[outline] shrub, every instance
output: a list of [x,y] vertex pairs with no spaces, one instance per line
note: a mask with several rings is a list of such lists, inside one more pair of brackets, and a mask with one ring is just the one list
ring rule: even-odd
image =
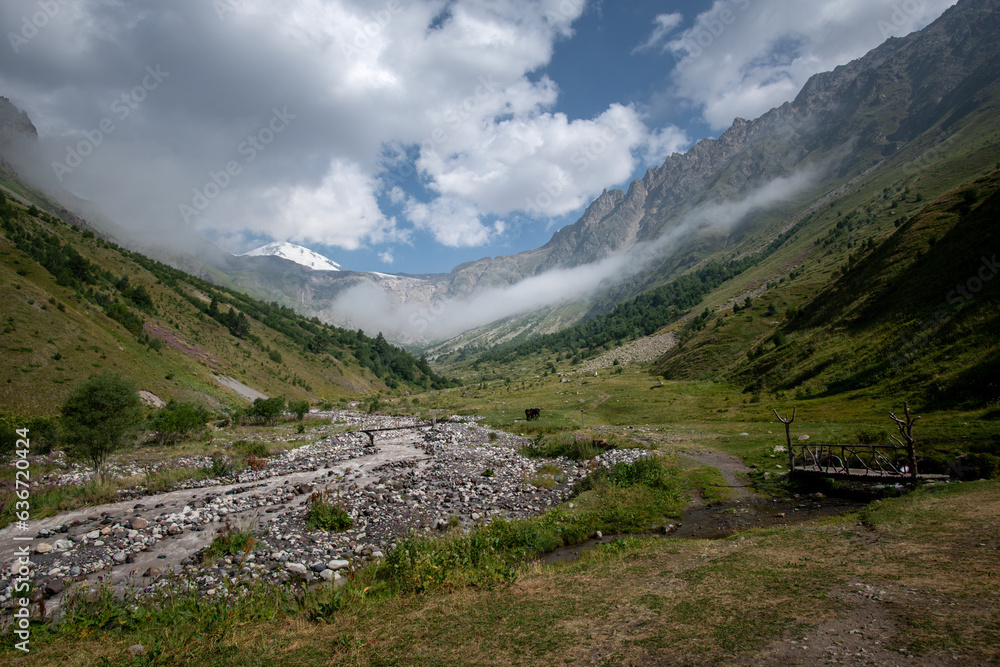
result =
[[247,408],[243,415],[243,419],[250,424],[267,426],[275,424],[285,408],[285,399],[281,396],[267,399],[259,398],[254,400],[253,404]]
[[296,415],[298,420],[302,420],[309,411],[309,403],[305,400],[288,401],[288,410]]
[[330,490],[326,490],[319,492],[315,492],[311,495],[309,507],[306,514],[305,523],[311,530],[340,531],[347,530],[353,526],[353,520],[344,508],[337,502],[332,502]]
[[189,437],[203,430],[210,418],[210,413],[203,407],[194,403],[170,401],[167,405],[160,409],[151,420],[150,428],[156,432],[155,439],[159,445],[174,445],[183,437]]
[[143,326],[142,320],[127,307],[120,303],[111,303],[104,309],[107,316],[121,324],[124,328],[135,336],[139,336],[142,332]]
[[225,532],[216,537],[210,546],[203,552],[202,559],[207,563],[224,556],[236,556],[243,554],[244,558],[252,550],[256,540],[252,530],[248,529],[232,529],[227,521]]
[[226,476],[234,471],[231,461],[225,456],[218,454],[214,454],[211,458],[211,464],[201,470],[208,476],[215,478]]
[[267,463],[265,459],[262,459],[250,456],[245,459],[247,465],[251,470],[258,471],[265,470]]
[[640,459],[633,464],[619,463],[610,468],[599,468],[589,476],[575,483],[573,489],[573,495],[578,495],[586,491],[603,486],[611,486],[619,488],[628,488],[638,486],[644,486],[654,490],[667,491],[673,491],[677,489],[676,473],[661,456],[652,456]]

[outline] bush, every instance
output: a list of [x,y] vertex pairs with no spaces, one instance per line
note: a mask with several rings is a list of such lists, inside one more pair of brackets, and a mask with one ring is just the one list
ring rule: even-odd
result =
[[109,455],[124,445],[142,421],[142,407],[137,388],[133,382],[109,373],[101,373],[92,376],[77,386],[67,399],[61,410],[66,453],[72,457],[88,460],[92,463],[96,472],[100,473]]
[[167,405],[158,411],[151,421],[150,428],[156,432],[155,439],[159,445],[174,445],[183,437],[189,437],[203,430],[212,415],[203,407],[194,403],[170,401]]
[[143,321],[127,307],[120,303],[111,303],[105,309],[105,314],[110,318],[116,321],[132,334],[137,337],[141,334],[143,327]]
[[592,474],[576,483],[573,488],[573,495],[578,495],[586,491],[607,485],[619,488],[628,488],[636,486],[643,486],[656,490],[666,490],[671,491],[677,489],[676,473],[661,456],[654,456],[641,459],[632,464],[619,463],[610,468],[599,468]]
[[257,458],[252,456],[248,456],[245,460],[247,466],[252,470],[256,471],[260,471],[266,469],[267,463],[266,459]]
[[281,396],[267,399],[259,398],[254,400],[253,404],[243,413],[243,419],[250,424],[269,426],[275,424],[285,408],[285,399]]
[[203,473],[208,476],[214,478],[222,477],[228,475],[234,471],[234,467],[229,459],[223,455],[215,454],[211,458],[211,465],[202,469]]
[[288,401],[288,410],[296,415],[298,420],[302,420],[309,411],[309,403],[305,400]]
[[347,530],[353,526],[353,520],[344,508],[338,503],[332,501],[329,489],[319,492],[314,492],[310,498],[310,504],[306,514],[305,521],[307,527],[313,530],[338,531]]

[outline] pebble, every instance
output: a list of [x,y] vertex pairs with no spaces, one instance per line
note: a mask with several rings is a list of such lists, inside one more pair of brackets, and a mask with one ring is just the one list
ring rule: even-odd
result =
[[[202,592],[227,595],[231,585],[263,578],[286,582],[296,575],[306,580],[339,581],[343,571],[383,557],[408,530],[464,528],[499,517],[520,518],[538,514],[567,497],[574,482],[590,472],[585,464],[565,458],[550,460],[526,459],[517,451],[528,439],[457,421],[439,421],[436,426],[381,434],[376,439],[380,444],[391,437],[424,451],[417,459],[392,460],[373,468],[345,467],[343,462],[373,455],[379,450],[363,432],[339,433],[273,456],[263,471],[248,470],[222,478],[193,480],[179,488],[205,488],[205,494],[180,501],[165,500],[152,507],[137,502],[130,510],[145,516],[99,515],[45,532],[45,536],[59,532],[67,535],[39,557],[41,572],[58,570],[76,578],[134,561],[133,553],[156,549],[159,541],[191,531],[214,530],[231,515],[257,514],[259,523],[254,549],[230,558],[218,559],[203,570],[200,551],[163,565],[194,580]],[[313,491],[327,490],[354,520],[352,529],[342,532],[312,531],[304,523],[305,508]],[[414,424],[413,420],[339,412],[336,417],[355,425],[402,426]],[[643,450],[609,450],[596,459],[597,465],[609,467],[621,462],[630,463],[650,454]],[[554,464],[562,471],[555,488],[534,487],[530,482],[541,466]],[[264,488],[271,477],[313,471],[322,483],[290,482]],[[161,569],[148,567],[142,577],[157,578],[146,586],[168,585]],[[10,606],[10,598],[0,591],[0,607]],[[226,492],[214,491],[213,487],[230,485]],[[493,469],[492,477],[481,476],[486,468]]]

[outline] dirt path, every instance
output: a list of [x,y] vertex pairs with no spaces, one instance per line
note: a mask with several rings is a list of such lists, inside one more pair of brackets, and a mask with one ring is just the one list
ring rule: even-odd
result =
[[752,491],[750,483],[745,476],[750,470],[739,457],[714,450],[701,450],[697,451],[676,452],[678,456],[696,463],[701,466],[709,466],[715,468],[719,471],[732,493],[734,502],[739,503],[760,500],[761,498],[756,492]]

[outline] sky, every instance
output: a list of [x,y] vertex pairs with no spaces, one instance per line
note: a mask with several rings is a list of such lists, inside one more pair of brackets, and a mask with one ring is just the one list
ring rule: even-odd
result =
[[573,222],[604,189],[620,188],[699,140],[720,135],[736,117],[752,119],[793,98],[809,77],[861,56],[891,36],[903,36],[930,23],[956,0],[693,0],[663,1],[535,0],[5,0],[0,8],[0,94],[28,113],[38,130],[47,171],[62,187],[94,203],[123,227],[163,240],[194,235],[235,254],[277,240],[311,247],[349,269],[414,274],[447,272],[461,262],[538,248],[560,227]]

